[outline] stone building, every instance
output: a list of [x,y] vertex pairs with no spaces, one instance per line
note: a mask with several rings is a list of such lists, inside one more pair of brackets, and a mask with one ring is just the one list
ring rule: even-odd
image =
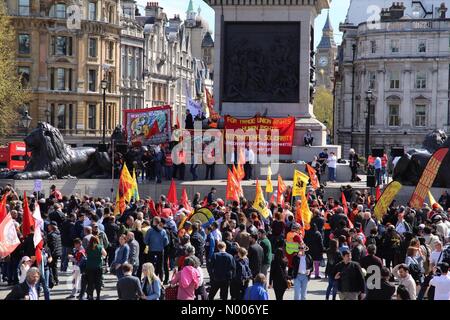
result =
[[134,0],[121,0],[120,22],[122,27],[121,34],[121,86],[120,90],[121,94],[121,105],[122,109],[139,109],[144,108],[144,94],[145,90],[144,79],[144,32],[143,28],[136,20],[136,16],[141,16]]
[[65,0],[58,1],[30,0],[6,0],[6,6],[17,34],[17,59],[18,69],[31,93],[31,101],[25,108],[33,119],[31,127],[35,126],[38,121],[47,121],[62,131],[67,143],[81,145],[99,143],[102,135],[103,121],[101,80],[105,78],[109,81],[106,89],[107,127],[107,134],[111,133],[120,116],[119,59],[120,28],[118,10],[118,0],[99,0],[95,1],[83,0],[76,3]]
[[336,44],[334,40],[333,28],[331,24],[330,18],[328,13],[326,22],[323,28],[323,34],[320,42],[316,50],[315,60],[316,70],[316,86],[323,86],[327,89],[331,91],[333,90],[334,68],[334,62],[336,58],[337,52],[337,48]]
[[[383,147],[388,153],[392,147],[419,147],[427,133],[434,129],[448,129],[450,118],[449,92],[450,38],[450,20],[446,15],[446,4],[439,0],[393,2],[385,8],[386,0],[359,0],[351,2],[345,23],[341,24],[340,29],[344,34],[342,44],[339,50],[339,67],[335,97],[335,132],[346,156],[351,144],[360,154],[364,154],[366,121],[368,105],[366,92],[370,89],[373,93],[373,98],[370,104],[371,112],[370,122],[371,128],[370,147]],[[380,7],[378,16],[366,11],[369,6]]]

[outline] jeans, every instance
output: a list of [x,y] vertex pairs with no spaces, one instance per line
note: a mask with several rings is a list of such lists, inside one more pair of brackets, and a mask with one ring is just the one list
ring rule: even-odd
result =
[[192,176],[192,178],[194,181],[198,179],[197,170],[196,172],[198,165],[199,164],[191,164],[190,167],[190,172]]
[[328,167],[328,181],[336,181],[336,168]]
[[67,247],[63,246],[62,248],[61,265],[61,272],[66,272],[68,267],[69,262],[68,257],[68,253],[69,255],[72,251],[72,249],[71,247]]
[[337,291],[337,281],[333,278],[330,275],[328,278],[328,285],[326,291],[326,300],[329,300],[330,293],[332,293],[332,300],[334,300],[336,299]]
[[375,175],[376,183],[377,187],[379,185],[381,185],[381,169],[375,169]]
[[307,275],[303,274],[298,274],[296,278],[294,280],[294,300],[306,300],[307,291],[308,277]]
[[50,300],[49,282],[50,278],[50,270],[48,269],[46,269],[40,279],[39,285],[40,285],[44,294],[45,301],[46,300]]

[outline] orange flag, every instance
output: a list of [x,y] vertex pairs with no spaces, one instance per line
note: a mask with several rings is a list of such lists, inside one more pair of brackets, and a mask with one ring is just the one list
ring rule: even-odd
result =
[[277,204],[281,204],[282,193],[283,194],[285,192],[287,188],[283,181],[281,176],[279,174],[278,176],[278,181],[277,198]]
[[227,183],[226,194],[226,199],[228,200],[239,201],[239,194],[238,187],[239,189],[238,183],[235,176],[234,176],[232,172],[228,169]]
[[245,172],[244,169],[243,164],[238,164],[237,169],[237,173],[236,177],[237,177],[239,181],[243,180],[245,176]]
[[318,189],[320,187],[318,179],[316,174],[316,170],[308,164],[306,164],[306,167],[311,181],[311,185],[314,190]]
[[178,205],[177,195],[176,186],[176,185],[173,179],[172,179],[167,196],[167,201],[172,205]]

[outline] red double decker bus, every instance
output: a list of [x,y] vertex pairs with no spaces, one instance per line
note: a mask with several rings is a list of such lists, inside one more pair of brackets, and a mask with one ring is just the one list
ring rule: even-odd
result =
[[[0,169],[18,170],[22,170],[25,168],[26,160],[26,149],[25,142],[17,141],[13,141],[15,142],[10,142],[5,145],[0,145]],[[30,154],[27,155],[30,156]]]

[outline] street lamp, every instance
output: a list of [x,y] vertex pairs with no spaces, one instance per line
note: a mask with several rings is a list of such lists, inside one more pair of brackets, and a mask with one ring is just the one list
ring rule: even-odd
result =
[[369,153],[370,133],[370,128],[371,108],[371,103],[373,99],[373,95],[372,90],[368,89],[366,92],[367,110],[364,112],[366,117],[366,121],[365,146],[365,152],[366,162],[370,154]]
[[106,131],[106,91],[108,84],[108,82],[105,77],[102,81],[101,79],[101,87],[103,91],[103,128],[102,139],[103,147],[105,147],[106,143],[105,139]]
[[28,130],[31,124],[32,119],[30,115],[29,117],[28,111],[25,111],[22,116],[20,120],[21,124],[26,130],[26,135],[28,135]]

